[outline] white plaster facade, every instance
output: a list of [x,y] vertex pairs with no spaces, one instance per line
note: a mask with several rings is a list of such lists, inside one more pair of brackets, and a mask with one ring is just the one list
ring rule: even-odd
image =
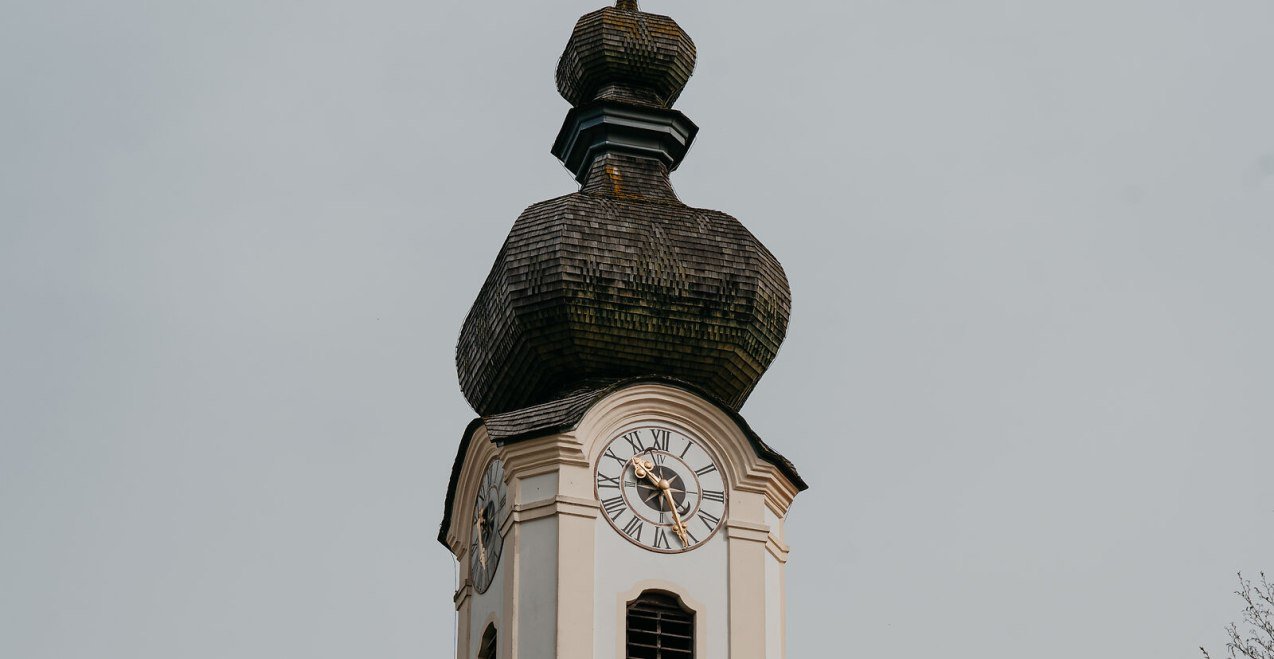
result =
[[[490,442],[483,427],[476,430],[463,462],[445,540],[460,562],[460,585],[455,597],[458,628],[457,659],[474,659],[487,624],[494,623],[498,632],[498,657],[510,659],[608,659],[624,657],[625,606],[647,588],[673,593],[695,612],[696,659],[781,659],[785,657],[784,568],[789,550],[783,540],[783,521],[797,489],[776,467],[759,458],[744,433],[725,412],[689,392],[667,384],[637,383],[614,392],[595,403],[574,430],[499,447]],[[712,539],[690,552],[669,555],[648,551],[625,540],[603,519],[594,492],[593,467],[605,442],[620,428],[645,421],[678,426],[701,440],[714,453],[725,475],[730,507],[722,528]],[[513,503],[501,523],[506,548],[490,588],[480,595],[470,586],[467,572],[471,509],[482,467],[494,455],[503,458]]]

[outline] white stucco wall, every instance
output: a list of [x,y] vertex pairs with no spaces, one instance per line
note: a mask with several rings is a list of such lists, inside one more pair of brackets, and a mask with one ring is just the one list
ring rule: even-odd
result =
[[507,570],[512,562],[506,551],[506,555],[502,557],[490,586],[486,592],[481,594],[474,594],[470,599],[471,624],[468,633],[471,652],[476,654],[484,630],[489,623],[494,623],[499,634],[505,633],[502,622],[504,617],[505,587],[503,572]]
[[523,658],[556,656],[557,554],[558,550],[557,519],[551,516],[520,523],[517,551],[520,563],[517,578],[517,656]]
[[[462,654],[476,654],[485,625],[494,620],[500,636],[501,656],[522,659],[610,659],[624,656],[626,603],[648,589],[672,592],[696,612],[696,659],[783,659],[784,614],[782,516],[774,511],[785,510],[796,490],[759,459],[738,427],[721,411],[684,391],[658,385],[640,385],[598,402],[575,431],[498,448],[488,444],[475,446],[470,457],[475,460],[498,451],[515,482],[510,483],[515,508],[506,527],[505,551],[488,592],[472,593],[461,604]],[[593,489],[592,463],[617,428],[648,420],[683,425],[712,450],[725,474],[731,503],[721,531],[692,551],[679,554],[656,553],[628,542],[603,519]],[[461,529],[454,546],[465,547],[468,529]]]
[[707,659],[728,659],[728,626],[727,611],[728,593],[726,539],[720,532],[703,545],[685,554],[660,554],[640,548],[620,537],[605,520],[598,518],[595,524],[597,555],[595,562],[595,658],[621,657],[624,638],[624,613],[628,595],[635,595],[647,587],[671,590],[699,609],[696,613],[696,635],[702,635]]

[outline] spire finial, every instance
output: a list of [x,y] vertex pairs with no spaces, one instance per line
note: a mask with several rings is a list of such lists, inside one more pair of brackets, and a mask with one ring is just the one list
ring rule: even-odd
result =
[[617,0],[616,5],[617,9],[628,11],[639,11],[638,3],[637,0]]

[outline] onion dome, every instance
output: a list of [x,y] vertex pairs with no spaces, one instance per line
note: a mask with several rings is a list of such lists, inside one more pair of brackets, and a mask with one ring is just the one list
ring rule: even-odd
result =
[[557,87],[562,96],[575,107],[601,100],[619,100],[633,104],[664,108],[670,107],[686,85],[694,69],[696,53],[694,44],[689,37],[671,18],[639,11],[635,0],[621,0],[616,7],[603,8],[580,18],[559,61],[556,76]]
[[581,185],[580,191],[530,206],[515,222],[462,328],[456,356],[461,388],[470,404],[483,417],[559,400],[582,389],[634,377],[658,377],[687,382],[730,409],[739,409],[776,355],[786,331],[792,298],[785,274],[777,259],[734,218],[722,212],[686,206],[676,195],[668,177],[688,151],[698,128],[671,105],[694,70],[695,46],[671,18],[640,12],[632,0],[620,0],[619,4],[581,17],[558,64],[557,87],[572,105],[552,150]]

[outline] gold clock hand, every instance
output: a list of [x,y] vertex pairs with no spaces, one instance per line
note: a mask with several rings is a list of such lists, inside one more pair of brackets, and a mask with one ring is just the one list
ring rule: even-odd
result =
[[672,493],[673,489],[668,481],[660,478],[653,473],[654,463],[634,456],[630,460],[633,465],[634,473],[637,478],[645,478],[658,488],[659,492],[667,500],[674,517],[674,531],[684,547],[688,545],[685,528],[680,516]]
[[483,527],[485,524],[485,507],[479,511],[476,531],[479,550],[479,561],[485,570],[487,566],[487,553],[483,541]]
[[647,478],[653,481],[658,481],[651,472],[654,466],[651,462],[643,460],[635,455],[629,460],[633,467],[635,476],[639,479]]
[[660,479],[653,473],[654,463],[637,457],[633,456],[632,461],[634,468],[634,473],[637,478],[645,478],[658,487],[660,483]]
[[[660,480],[652,471],[654,466],[651,462],[645,461],[635,455],[629,460],[633,467],[635,477],[639,479],[647,479],[661,491]],[[650,497],[643,497],[643,500],[648,501],[658,495],[658,492]]]
[[684,524],[679,514],[675,500],[670,489],[665,486],[662,491],[669,505],[673,515],[675,523],[673,529],[684,547],[688,546]]

